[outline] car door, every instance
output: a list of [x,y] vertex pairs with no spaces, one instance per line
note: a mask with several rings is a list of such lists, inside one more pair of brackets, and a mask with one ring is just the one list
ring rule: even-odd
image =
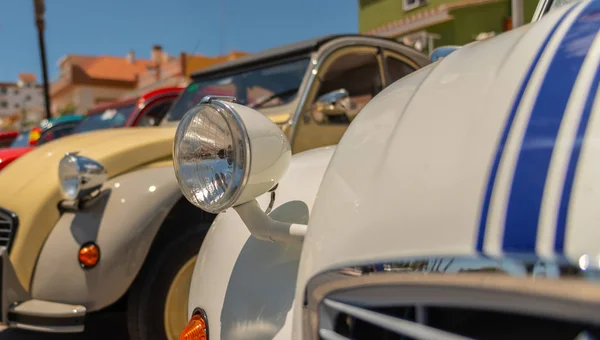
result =
[[[337,144],[351,122],[358,113],[371,99],[388,85],[414,71],[418,67],[408,59],[393,51],[371,46],[353,46],[341,48],[333,53],[324,61],[312,86],[303,109],[303,116],[297,121],[296,131],[292,141],[292,152],[296,153],[318,147]],[[320,107],[323,98],[344,95],[345,110],[324,114]]]

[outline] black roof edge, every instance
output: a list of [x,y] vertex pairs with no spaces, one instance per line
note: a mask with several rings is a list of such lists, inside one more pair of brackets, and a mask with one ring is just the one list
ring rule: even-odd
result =
[[[283,59],[297,57],[301,57],[310,53],[318,49],[323,45],[335,39],[350,37],[363,37],[382,40],[391,42],[408,47],[408,46],[391,38],[370,35],[358,34],[333,34],[311,39],[305,40],[268,49],[251,55],[196,71],[191,74],[192,79],[203,78],[208,78],[217,74],[234,72],[260,64],[266,64]],[[422,52],[415,51],[417,54]]]

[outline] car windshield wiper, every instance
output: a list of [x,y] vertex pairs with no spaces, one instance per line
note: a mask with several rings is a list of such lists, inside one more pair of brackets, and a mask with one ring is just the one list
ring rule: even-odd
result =
[[255,109],[260,107],[272,100],[276,98],[284,96],[293,94],[297,92],[299,88],[292,88],[287,90],[275,93],[265,98],[250,105],[251,108]]

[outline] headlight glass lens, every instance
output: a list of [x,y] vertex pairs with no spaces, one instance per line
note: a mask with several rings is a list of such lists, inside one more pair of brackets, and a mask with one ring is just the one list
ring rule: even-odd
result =
[[227,209],[237,200],[246,182],[248,167],[249,144],[243,123],[225,107],[214,103],[197,105],[187,112],[178,127],[174,143],[174,162],[177,180],[184,195],[191,203],[206,211],[215,213]]
[[59,164],[59,179],[62,191],[65,197],[72,200],[76,199],[79,193],[79,171],[76,156],[67,156],[62,158]]

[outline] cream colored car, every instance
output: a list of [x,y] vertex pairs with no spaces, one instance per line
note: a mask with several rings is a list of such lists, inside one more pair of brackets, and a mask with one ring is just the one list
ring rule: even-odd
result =
[[[0,173],[0,257],[2,261],[2,322],[8,326],[47,332],[80,332],[85,328],[85,315],[111,307],[127,310],[130,335],[133,339],[176,339],[187,320],[186,308],[191,277],[197,253],[215,215],[195,208],[181,195],[172,166],[172,151],[175,126],[185,112],[208,94],[231,95],[261,111],[285,131],[295,152],[337,142],[358,110],[376,94],[392,82],[429,63],[428,57],[394,41],[363,36],[330,36],[274,49],[199,72],[171,109],[161,126],[101,131],[67,137],[40,147],[11,164]],[[210,147],[197,151],[201,156],[221,152]],[[224,150],[218,155],[223,158],[228,154]]]

